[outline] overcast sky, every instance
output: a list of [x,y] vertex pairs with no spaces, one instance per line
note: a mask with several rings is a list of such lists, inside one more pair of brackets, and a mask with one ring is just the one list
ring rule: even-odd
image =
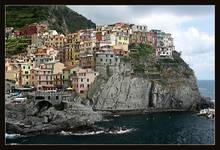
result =
[[214,61],[215,51],[215,33],[215,6],[209,5],[193,5],[195,6],[185,5],[181,6],[175,5],[154,5],[117,5],[93,5],[89,6],[85,5],[72,5],[68,7],[91,20],[98,25],[110,24],[118,22],[122,22],[131,23],[142,25],[148,25],[150,29],[160,29],[166,32],[171,33],[174,38],[174,44],[177,51],[181,51],[183,59],[194,69],[197,79],[215,79],[215,65]]

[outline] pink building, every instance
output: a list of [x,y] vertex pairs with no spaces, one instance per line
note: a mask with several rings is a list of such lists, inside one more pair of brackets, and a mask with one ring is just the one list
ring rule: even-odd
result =
[[54,89],[53,79],[52,64],[48,64],[50,63],[46,64],[43,64],[39,67],[41,68],[35,68],[31,70],[31,85],[36,87],[37,89],[42,90],[50,90]]
[[149,45],[153,46],[154,49],[157,49],[157,33],[153,32],[147,32],[146,35],[147,39],[146,43],[147,41],[147,45]]
[[83,93],[87,92],[90,85],[94,82],[96,78],[99,74],[91,69],[84,69],[78,67],[74,68],[74,70],[75,72],[71,78],[72,82],[72,86],[74,90],[78,93]]

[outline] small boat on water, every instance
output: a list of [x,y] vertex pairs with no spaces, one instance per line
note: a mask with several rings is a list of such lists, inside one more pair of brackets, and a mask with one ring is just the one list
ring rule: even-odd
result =
[[198,115],[203,116],[205,116],[211,119],[214,119],[215,117],[215,109],[207,108],[209,109],[204,109],[200,110],[200,113],[199,111]]

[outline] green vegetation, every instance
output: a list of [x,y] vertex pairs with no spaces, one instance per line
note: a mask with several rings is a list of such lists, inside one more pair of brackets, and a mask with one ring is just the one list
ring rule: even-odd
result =
[[20,28],[24,26],[29,24],[43,22],[45,21],[49,23],[49,28],[57,30],[59,32],[63,33],[70,32],[74,32],[81,29],[90,28],[94,28],[95,24],[90,20],[88,20],[83,16],[75,12],[68,8],[69,7],[59,5],[57,6],[51,5],[53,6],[6,6],[6,26],[9,27]]
[[25,38],[21,37],[23,38],[10,38],[5,40],[6,55],[15,55],[17,54],[26,52],[26,49],[29,43],[29,39]]
[[145,44],[132,44],[134,45],[129,45],[129,49],[135,49],[136,51],[131,53],[130,56],[131,57],[135,59],[145,58],[153,54],[154,54],[154,50],[153,47],[149,46],[148,46]]
[[121,61],[125,62],[129,62],[131,60],[130,57],[124,56],[125,57],[121,57]]
[[158,81],[165,85],[167,80],[171,79],[169,78],[174,78],[176,79],[184,77],[185,78],[189,78],[192,74],[193,76],[193,71],[184,61],[180,56],[180,53],[179,53],[175,51],[173,53],[173,59],[167,58],[160,59],[156,59],[155,55],[154,50],[152,47],[148,47],[144,44],[136,44],[132,45],[129,45],[130,52],[129,57],[123,57],[121,60],[125,62],[129,62],[132,64],[134,72],[135,73],[139,75],[146,75],[147,77],[151,77],[155,76],[156,79],[158,75],[158,80],[161,76],[163,78]]
[[145,64],[148,63],[149,60],[153,59],[154,55],[154,49],[150,46],[145,45],[147,44],[133,44],[128,46],[131,51],[129,55],[129,57],[124,57],[123,56],[122,61],[127,62],[131,62],[133,64],[133,68],[135,73],[144,73],[145,71]]
[[145,69],[145,66],[142,64],[138,64],[140,65],[135,65],[134,68],[134,72],[139,73],[144,73]]

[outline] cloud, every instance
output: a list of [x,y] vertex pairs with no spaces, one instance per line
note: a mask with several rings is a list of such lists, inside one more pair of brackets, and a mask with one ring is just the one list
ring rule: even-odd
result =
[[145,17],[137,17],[132,20],[132,22],[135,22],[137,24],[144,24],[149,26],[151,30],[152,29],[158,29],[165,30],[167,32],[173,32],[175,30],[179,30],[177,29],[181,28],[181,24],[185,22],[193,20],[193,17],[189,16],[178,16],[174,14],[164,13],[159,15],[157,14],[145,15]]
[[157,15],[153,14],[143,18],[137,18],[133,21],[139,24],[147,24],[152,30],[152,28],[161,29],[172,34],[172,36],[174,39],[174,44],[177,51],[181,51],[183,59],[187,62],[194,71],[198,79],[215,79],[214,74],[214,52],[215,48],[214,33],[208,33],[200,31],[199,29],[193,26],[187,27],[187,28],[183,26],[183,23],[188,22],[195,21],[196,18],[194,18],[190,16],[180,16],[180,17],[174,14],[169,14],[165,13],[161,15]]
[[152,15],[152,14],[161,15],[165,12],[169,14],[175,14],[178,16],[187,16],[200,17],[204,17],[214,13],[214,10],[215,6],[213,5],[172,5],[174,6],[166,5],[68,5],[68,7],[80,13],[94,21],[98,24],[107,24],[119,21],[130,21],[131,17],[136,18],[141,18],[145,16]]
[[182,52],[182,56],[185,61],[194,69],[196,76],[200,79],[215,79],[214,73],[215,63],[214,56],[215,56],[214,52],[214,47],[215,43],[214,39],[214,35],[209,35],[200,31],[194,27],[190,27],[186,30],[183,30],[174,32],[173,37],[174,37],[176,49]]

